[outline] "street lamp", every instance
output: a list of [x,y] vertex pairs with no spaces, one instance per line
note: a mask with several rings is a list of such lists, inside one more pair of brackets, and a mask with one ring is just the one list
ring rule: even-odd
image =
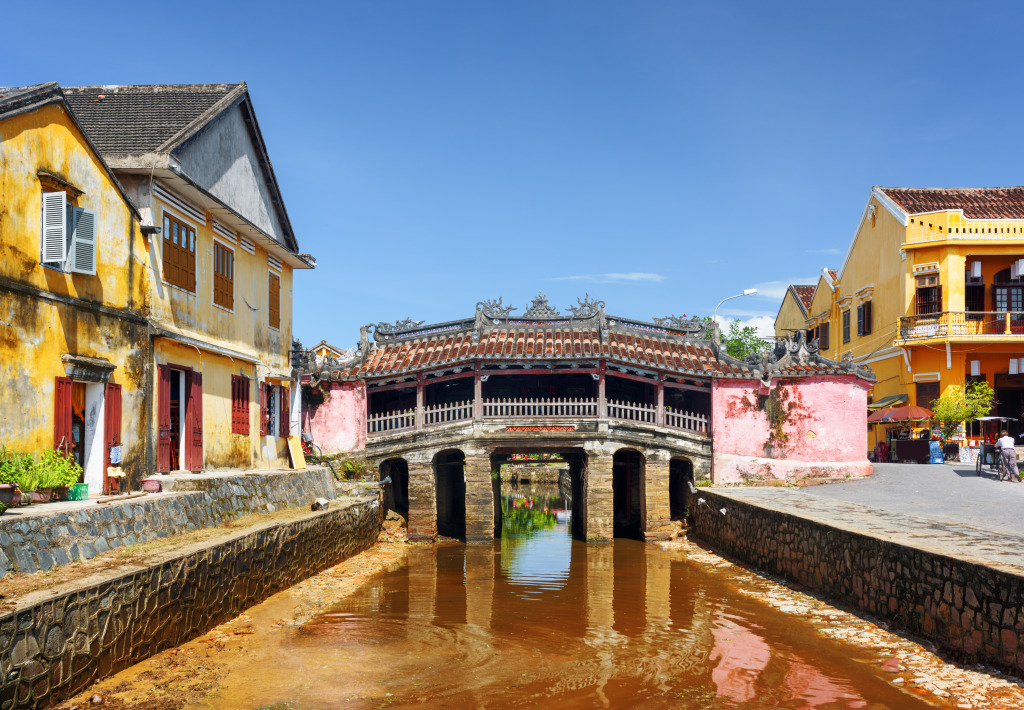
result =
[[713,318],[714,323],[717,316],[717,311],[720,306],[725,302],[729,300],[745,296],[755,295],[758,292],[756,288],[749,289],[745,289],[742,293],[731,296],[726,298],[719,302],[714,311]]

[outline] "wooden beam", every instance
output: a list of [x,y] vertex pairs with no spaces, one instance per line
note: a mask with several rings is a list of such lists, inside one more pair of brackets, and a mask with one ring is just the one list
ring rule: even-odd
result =
[[367,395],[386,391],[400,389],[412,389],[416,388],[417,384],[415,380],[401,383],[397,383],[388,385],[384,385],[373,387],[372,388],[368,382],[367,389]]
[[448,381],[461,378],[470,378],[475,376],[474,371],[469,371],[467,372],[455,373],[427,379],[426,375],[431,373],[423,373],[423,384],[426,385]]
[[547,375],[570,374],[599,374],[600,368],[570,368],[561,369],[533,368],[531,369],[524,369],[508,370],[492,369],[486,370],[484,374],[495,376],[498,375]]
[[612,377],[631,380],[645,383],[653,385],[657,385],[657,380],[632,374],[610,370],[606,373],[608,377]]
[[712,393],[710,387],[704,387],[695,385],[673,382],[669,381],[665,381],[663,386],[670,388],[681,389],[702,392],[708,394]]

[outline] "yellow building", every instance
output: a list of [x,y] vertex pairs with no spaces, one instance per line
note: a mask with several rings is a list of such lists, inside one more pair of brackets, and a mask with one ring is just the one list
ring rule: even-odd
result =
[[147,239],[140,227],[140,216],[107,164],[94,149],[56,83],[16,88],[0,88],[0,411],[0,445],[35,453],[50,447],[69,451],[84,466],[84,478],[93,493],[104,488],[107,466],[119,463],[137,481],[149,468],[148,412],[151,400],[147,369],[150,359]]
[[[818,283],[805,324],[809,337],[817,336],[824,356],[836,359],[850,354],[857,363],[871,365],[878,378],[870,397],[874,407],[903,401],[927,407],[951,385],[964,385],[973,378],[984,379],[996,390],[997,414],[1015,419],[1008,426],[1014,434],[1021,433],[1018,419],[1024,411],[1024,209],[1024,187],[949,189],[891,188],[873,187],[840,269],[833,278],[826,269]],[[798,327],[791,308],[778,317],[777,328]]]
[[67,102],[140,211],[143,223],[161,231],[149,241],[147,254],[149,323],[153,362],[148,374],[153,394],[148,418],[155,433],[155,467],[158,471],[288,467],[287,435],[298,430],[298,388],[293,385],[290,359],[293,270],[314,268],[313,258],[300,253],[246,85],[242,84],[65,87]]

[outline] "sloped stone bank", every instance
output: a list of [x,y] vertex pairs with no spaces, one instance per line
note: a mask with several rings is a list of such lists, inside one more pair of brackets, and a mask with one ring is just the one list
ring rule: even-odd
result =
[[41,591],[21,601],[14,610],[0,615],[0,709],[46,707],[68,698],[99,679],[127,667],[162,650],[182,644],[283,589],[320,572],[375,544],[383,519],[383,509],[377,496],[331,504],[338,507],[283,523],[269,523],[208,543],[201,543],[153,558],[145,565],[84,578],[71,588]]
[[297,471],[239,474],[167,476],[161,478],[165,489],[175,493],[154,495],[105,504],[64,505],[50,514],[48,505],[12,511],[0,518],[0,576],[10,571],[29,573],[49,569],[79,559],[89,559],[108,550],[207,527],[214,527],[251,513],[308,505],[318,497],[333,499],[339,495],[332,474],[323,467]]
[[895,542],[865,531],[844,529],[700,489],[688,499],[695,527],[694,535],[716,549],[756,568],[795,582],[852,608],[892,622],[897,627],[932,640],[959,660],[982,664],[1020,675],[1024,672],[1024,569],[999,565],[964,555],[945,554],[927,549],[928,539],[921,540],[921,548]]

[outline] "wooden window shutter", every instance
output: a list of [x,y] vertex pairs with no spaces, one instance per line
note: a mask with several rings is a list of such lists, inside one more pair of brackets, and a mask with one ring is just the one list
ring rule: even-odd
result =
[[72,395],[73,383],[71,379],[66,377],[55,377],[55,407],[54,430],[54,449],[69,454],[72,447]]
[[279,388],[280,396],[280,402],[278,422],[279,436],[287,438],[290,432],[290,388],[283,386]]
[[158,418],[157,469],[161,472],[170,472],[171,452],[171,441],[170,432],[171,420],[170,411],[171,371],[170,367],[166,365],[158,365]]
[[203,466],[203,407],[202,376],[201,372],[191,372],[189,378],[189,384],[188,415],[191,427],[187,429],[190,453],[189,470],[194,471],[201,471]]
[[857,307],[857,336],[863,335],[864,313],[864,308],[863,304]]
[[863,306],[864,311],[863,320],[864,334],[866,335],[872,333],[872,302],[868,301]]
[[270,274],[269,281],[269,325],[276,329],[280,329],[280,278],[274,274]]
[[67,206],[64,192],[42,192],[42,228],[41,263],[62,263],[66,261],[67,236]]
[[265,383],[259,383],[260,395],[260,435],[265,437],[268,433],[268,417],[267,386]]
[[105,445],[104,456],[104,485],[105,491],[109,491],[106,473],[108,467],[114,465],[111,460],[111,448],[122,446],[121,437],[121,384],[108,383],[105,388],[104,396],[104,441]]
[[830,347],[829,338],[830,323],[824,323],[819,326],[819,349],[827,349]]
[[92,275],[96,274],[97,249],[96,238],[96,211],[73,207],[74,219],[74,224],[68,257],[68,268],[70,272]]

